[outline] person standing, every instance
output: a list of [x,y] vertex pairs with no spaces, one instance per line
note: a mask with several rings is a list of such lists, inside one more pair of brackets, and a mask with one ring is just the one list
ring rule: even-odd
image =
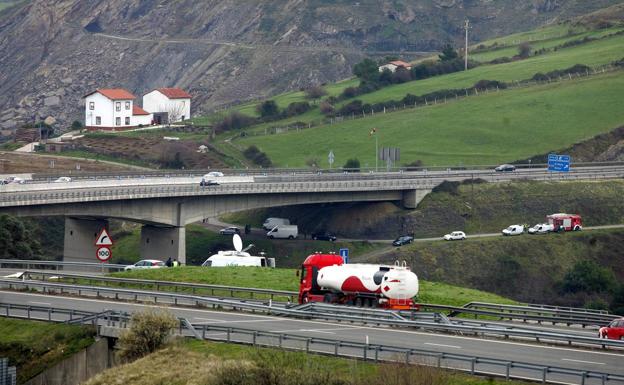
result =
[[172,259],[173,258],[169,257],[166,262],[165,265],[168,267],[172,267],[173,265]]
[[180,265],[177,259],[174,259],[173,263],[173,267],[179,267]]

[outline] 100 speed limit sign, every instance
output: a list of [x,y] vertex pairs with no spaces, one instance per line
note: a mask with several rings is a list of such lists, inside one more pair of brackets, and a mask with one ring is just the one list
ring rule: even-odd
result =
[[109,260],[111,258],[112,254],[111,250],[107,247],[99,247],[96,252],[96,256],[100,261],[105,262]]

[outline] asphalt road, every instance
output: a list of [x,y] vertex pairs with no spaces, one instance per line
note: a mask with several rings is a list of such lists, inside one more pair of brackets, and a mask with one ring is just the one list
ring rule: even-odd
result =
[[[399,347],[418,349],[425,349],[438,352],[453,353],[508,360],[591,371],[597,371],[620,375],[624,375],[624,353],[576,349],[501,340],[475,338],[468,336],[435,334],[411,330],[382,327],[374,327],[317,321],[291,319],[246,313],[222,312],[165,306],[178,317],[185,317],[193,323],[202,323],[254,329],[261,331],[282,332],[307,337],[319,337],[347,341],[377,343]],[[97,312],[107,310],[133,311],[154,306],[144,304],[122,303],[114,301],[53,296],[38,294],[0,291],[0,302],[64,308]]]

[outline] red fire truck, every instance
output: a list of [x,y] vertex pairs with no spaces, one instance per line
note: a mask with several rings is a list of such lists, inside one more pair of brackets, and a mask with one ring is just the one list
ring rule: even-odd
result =
[[557,214],[548,215],[547,218],[549,224],[553,225],[554,231],[578,231],[582,230],[582,219],[580,215],[576,214],[557,213]]

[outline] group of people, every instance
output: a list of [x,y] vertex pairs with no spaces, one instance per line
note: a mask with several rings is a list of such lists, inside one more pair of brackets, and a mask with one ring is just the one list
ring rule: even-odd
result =
[[173,261],[171,257],[169,257],[165,264],[168,267],[177,267],[181,266],[181,265],[177,259],[173,259]]

